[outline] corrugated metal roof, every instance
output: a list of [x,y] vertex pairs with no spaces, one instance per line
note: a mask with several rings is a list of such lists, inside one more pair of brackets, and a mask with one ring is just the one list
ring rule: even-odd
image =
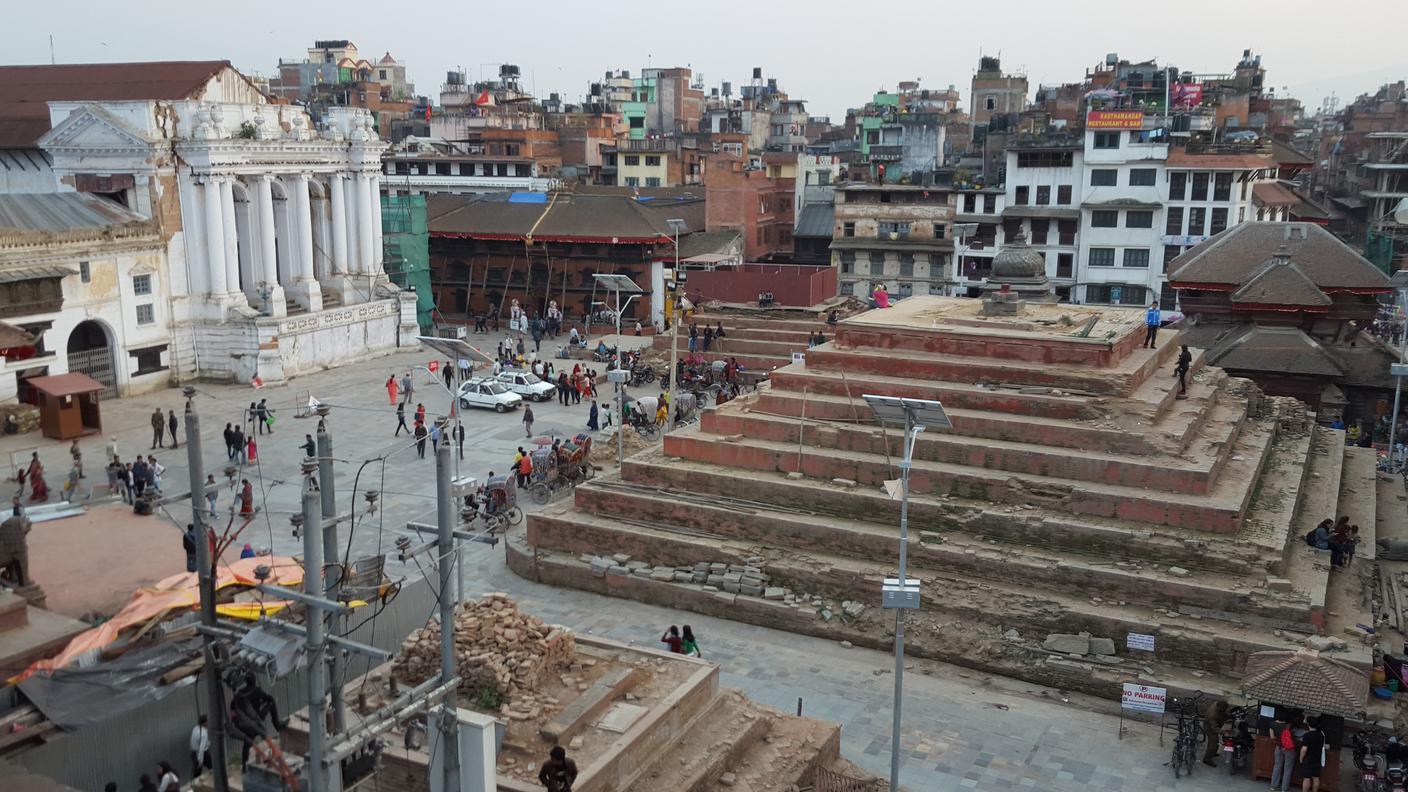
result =
[[812,204],[804,206],[794,233],[794,237],[824,237],[829,238],[833,235],[835,207],[830,203]]
[[191,97],[202,85],[222,69],[231,68],[229,61],[169,61],[165,62],[0,66],[0,148],[30,148],[50,127],[48,101],[178,100]]
[[112,201],[91,194],[72,192],[45,194],[0,194],[0,234],[40,232],[68,232],[148,222],[144,217]]

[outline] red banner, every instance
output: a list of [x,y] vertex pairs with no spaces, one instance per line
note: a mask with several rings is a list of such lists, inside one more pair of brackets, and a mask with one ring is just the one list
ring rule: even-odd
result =
[[1186,108],[1197,107],[1202,103],[1203,87],[1201,83],[1175,83],[1170,86],[1170,107],[1182,107]]
[[1142,111],[1134,111],[1092,111],[1088,113],[1086,125],[1090,129],[1142,129],[1144,115]]

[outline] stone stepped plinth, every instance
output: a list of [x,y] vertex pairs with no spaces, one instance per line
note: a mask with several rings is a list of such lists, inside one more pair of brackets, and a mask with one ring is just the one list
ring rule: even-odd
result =
[[[1180,340],[1166,331],[1155,349],[1142,348],[1142,311],[1036,304],[1009,318],[979,318],[976,301],[924,296],[844,320],[839,325],[723,314],[727,345],[754,351],[778,365],[758,391],[705,411],[699,423],[668,434],[662,446],[628,458],[619,476],[579,486],[573,499],[530,517],[526,535],[509,541],[510,564],[542,580],[875,645],[887,640],[878,608],[863,618],[823,618],[816,602],[875,603],[881,579],[894,574],[899,506],[881,486],[899,476],[900,432],[880,427],[861,396],[871,393],[942,400],[954,427],[920,434],[910,475],[910,572],[925,584],[915,651],[978,667],[1105,691],[1123,674],[1178,682],[1211,675],[1200,687],[1215,689],[1256,650],[1285,648],[1324,628],[1329,572],[1299,539],[1307,513],[1334,509],[1340,488],[1367,476],[1362,463],[1349,470],[1306,425],[1304,409],[1206,366],[1196,350],[1187,394],[1180,397],[1172,371]],[[693,579],[693,564],[761,562],[787,599],[779,603]],[[1061,659],[1040,648],[1043,635],[1083,631],[1114,641],[1113,657]],[[616,573],[581,560],[620,553],[649,565],[655,577]],[[796,364],[775,353],[818,329],[829,339]],[[1158,648],[1152,656],[1124,649],[1124,632],[1155,634]],[[1345,659],[1367,664],[1365,653],[1350,650]]]

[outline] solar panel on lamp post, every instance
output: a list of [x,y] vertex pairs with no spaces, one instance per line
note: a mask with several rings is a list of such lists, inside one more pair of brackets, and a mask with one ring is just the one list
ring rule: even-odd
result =
[[882,589],[882,607],[895,610],[895,685],[893,709],[890,789],[899,790],[899,759],[901,731],[904,641],[904,613],[906,609],[918,609],[920,602],[919,582],[907,580],[907,525],[910,470],[914,445],[918,434],[927,428],[950,429],[953,425],[939,401],[873,395],[862,396],[883,425],[894,424],[904,427],[900,485],[901,506],[898,577],[885,580]]
[[[624,429],[625,381],[622,375],[628,376],[624,366],[624,353],[621,332],[622,310],[644,292],[630,277],[618,274],[594,274],[597,284],[607,291],[614,293],[616,305],[615,318],[617,349],[617,375],[613,378],[608,371],[608,379],[615,381],[617,394],[618,442],[618,467],[624,464]],[[622,291],[631,294],[623,307],[621,300]]]

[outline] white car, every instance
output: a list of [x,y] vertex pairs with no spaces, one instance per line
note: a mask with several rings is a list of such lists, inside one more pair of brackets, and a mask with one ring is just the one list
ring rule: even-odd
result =
[[495,379],[477,379],[465,382],[458,388],[459,403],[462,408],[473,407],[491,408],[501,413],[518,408],[522,403],[522,397],[510,391],[507,385]]
[[505,384],[513,392],[525,398],[536,401],[546,401],[552,398],[556,391],[556,385],[543,380],[530,372],[519,370],[506,370],[497,375],[497,380]]

